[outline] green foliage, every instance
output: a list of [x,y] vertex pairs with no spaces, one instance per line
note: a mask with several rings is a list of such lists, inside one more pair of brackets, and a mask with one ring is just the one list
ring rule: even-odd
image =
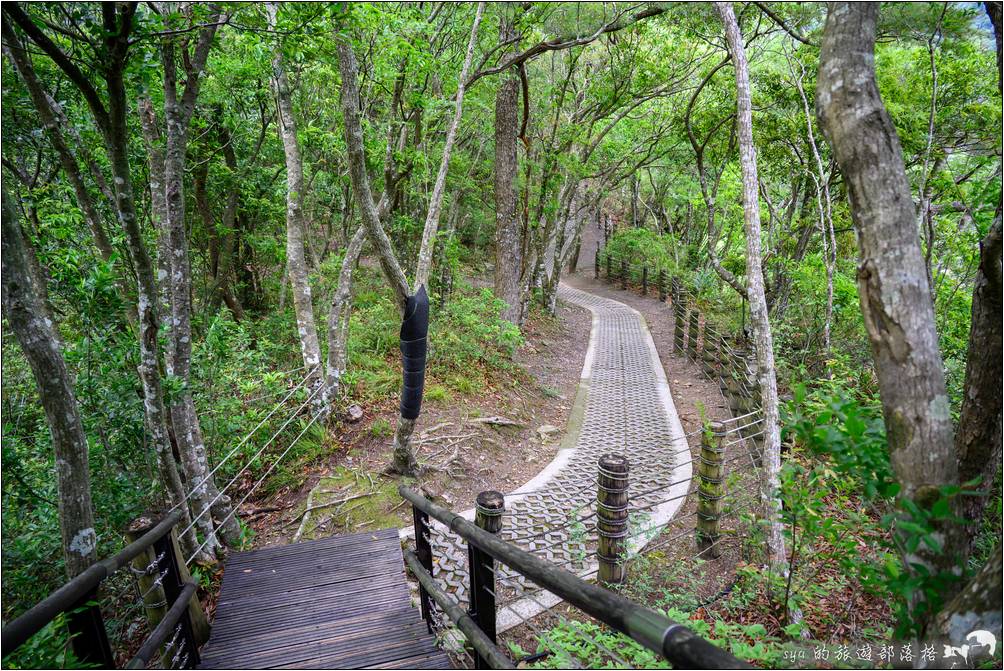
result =
[[369,431],[370,435],[376,438],[383,438],[391,436],[393,433],[393,428],[390,422],[384,418],[376,418],[370,426]]
[[793,433],[802,445],[814,452],[828,456],[833,469],[861,484],[866,499],[891,498],[899,492],[899,486],[895,479],[889,462],[884,424],[876,406],[863,407],[840,388],[832,393],[818,391],[810,397],[804,386],[796,386],[793,401],[787,405],[783,422],[786,433]]
[[[668,662],[632,639],[593,621],[582,621],[562,618],[558,624],[542,633],[538,640],[538,652],[549,652],[547,656],[530,664],[528,668],[549,669],[576,668],[592,668],[605,669],[624,668],[625,663],[632,668],[672,668]],[[716,619],[709,621],[693,618],[681,609],[671,607],[661,611],[670,619],[682,623],[713,644],[752,664],[769,668],[778,668],[788,646],[777,637],[769,636],[763,625],[757,623],[745,624]],[[516,645],[513,652],[520,656],[528,656]]]
[[650,281],[654,281],[655,274],[661,269],[669,276],[674,275],[678,270],[677,257],[681,254],[686,254],[681,245],[669,234],[659,234],[644,228],[621,229],[613,235],[604,249],[604,254],[609,253],[618,261],[625,260],[634,272],[641,273],[641,267],[647,265],[651,274]]
[[[788,524],[810,539],[825,540],[836,560],[868,589],[895,595],[899,637],[920,634],[926,622],[942,607],[942,595],[965,577],[952,570],[933,571],[915,556],[921,546],[937,556],[944,552],[943,542],[946,526],[966,523],[954,513],[954,500],[972,486],[943,485],[932,492],[918,492],[915,498],[899,496],[900,488],[892,472],[879,409],[862,406],[839,389],[834,392],[821,391],[808,396],[804,388],[796,388],[795,399],[785,408],[784,429],[819,459],[813,461],[787,460],[782,470],[782,487]],[[861,556],[857,543],[847,541],[850,529],[869,530],[864,533],[875,557],[869,559]],[[855,506],[854,497],[862,497],[866,506]],[[879,533],[878,529],[891,529],[891,533]],[[900,556],[909,563],[903,568]]]
[[469,375],[472,369],[480,369],[484,372],[511,367],[512,356],[523,341],[519,328],[499,317],[504,304],[487,289],[476,291],[460,288],[442,310],[435,313],[430,329],[430,345],[429,370],[438,377],[466,371]]
[[[84,663],[76,657],[70,644],[71,639],[67,626],[68,613],[60,613],[50,622],[24,644],[3,658],[3,667],[10,669],[79,669],[98,668],[98,665]],[[96,603],[90,601],[81,610]]]

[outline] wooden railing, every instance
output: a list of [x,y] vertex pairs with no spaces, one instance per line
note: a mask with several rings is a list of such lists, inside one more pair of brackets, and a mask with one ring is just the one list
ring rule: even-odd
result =
[[[73,653],[82,662],[106,668],[115,668],[116,663],[100,608],[96,603],[99,587],[109,576],[132,564],[132,569],[151,577],[148,593],[155,592],[163,596],[156,625],[151,618],[152,630],[125,668],[144,668],[175,631],[177,652],[173,656],[179,668],[194,668],[199,662],[199,647],[208,637],[208,625],[195,595],[196,590],[178,550],[174,529],[183,516],[179,509],[167,515],[115,555],[96,563],[52,593],[45,599],[5,626],[0,633],[4,657],[11,654],[61,614],[66,613]],[[152,606],[144,593],[148,615]],[[142,570],[135,568],[138,560],[144,565]]]
[[[497,646],[495,627],[495,562],[500,562],[594,618],[665,658],[678,668],[752,668],[744,662],[700,637],[687,627],[599,585],[587,582],[570,572],[498,538],[494,520],[499,520],[505,501],[499,492],[484,492],[478,496],[475,523],[436,504],[415,490],[403,485],[397,491],[412,504],[415,527],[416,550],[406,553],[406,563],[419,582],[423,616],[429,619],[430,599],[435,602],[465,636],[475,652],[475,667],[480,668],[513,668],[513,663]],[[470,606],[466,612],[437,585],[432,575],[434,559],[429,541],[430,518],[437,520],[468,544],[470,569]]]

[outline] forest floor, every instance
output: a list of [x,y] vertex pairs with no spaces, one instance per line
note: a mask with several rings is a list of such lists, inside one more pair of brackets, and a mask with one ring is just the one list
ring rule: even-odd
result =
[[[561,303],[556,318],[533,314],[524,329],[524,343],[517,351],[513,367],[462,398],[426,399],[413,438],[419,462],[431,466],[420,479],[423,492],[449,508],[469,508],[479,492],[491,489],[510,492],[534,476],[555,455],[575,395],[590,334],[590,315],[585,309]],[[302,486],[278,494],[266,507],[279,509],[252,521],[256,548],[329,535],[411,525],[410,513],[396,492],[398,481],[381,473],[390,460],[393,432],[398,412],[396,396],[363,409],[363,417],[355,422],[342,420],[329,433],[330,447],[327,457],[310,468]]]

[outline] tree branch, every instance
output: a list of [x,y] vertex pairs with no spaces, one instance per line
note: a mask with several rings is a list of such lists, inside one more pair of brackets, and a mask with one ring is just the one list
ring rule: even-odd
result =
[[563,36],[540,42],[526,50],[508,57],[497,66],[480,71],[471,76],[466,85],[470,87],[481,78],[502,72],[514,66],[522,64],[536,56],[549,51],[561,50],[589,44],[605,34],[616,32],[647,18],[665,13],[666,8],[658,5],[652,5],[622,20],[627,12],[620,13],[615,20],[601,26],[592,33],[582,36]]
[[103,133],[107,133],[110,127],[110,119],[98,93],[91,84],[89,79],[65,53],[41,30],[36,26],[32,20],[23,10],[17,2],[4,4],[2,10],[4,15],[14,22],[28,37],[34,43],[43,50],[74,84],[81,92],[91,109],[99,128]]
[[811,41],[789,26],[778,16],[774,13],[762,2],[755,1],[753,4],[757,7],[780,27],[789,35],[796,40],[804,44],[818,48],[819,44]]

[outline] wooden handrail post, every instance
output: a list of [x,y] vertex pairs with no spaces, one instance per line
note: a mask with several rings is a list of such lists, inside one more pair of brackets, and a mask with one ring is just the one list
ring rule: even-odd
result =
[[648,288],[648,266],[643,264],[642,283],[642,290],[643,296],[647,296]]
[[626,576],[626,544],[628,532],[628,484],[629,462],[625,456],[618,454],[608,454],[600,457],[598,464],[597,495],[597,518],[598,546],[597,550],[599,583],[613,585],[624,583]]
[[733,348],[729,362],[729,369],[723,376],[727,390],[726,394],[728,398],[729,405],[733,415],[738,415],[745,414],[745,410],[746,404],[744,395],[740,386],[740,381],[745,373],[745,369],[741,369],[747,353],[743,349]]
[[[470,602],[469,611],[478,626],[493,643],[497,643],[496,616],[496,563],[493,557],[469,543],[468,547],[470,579]],[[489,489],[478,494],[475,505],[475,526],[496,535],[501,531],[505,506],[504,494]],[[479,669],[488,668],[488,663],[475,651],[475,667]]]
[[80,598],[68,612],[67,626],[72,638],[71,643],[74,654],[80,661],[96,665],[102,668],[114,668],[115,661],[99,605],[87,605],[98,600],[99,587],[94,590]]
[[[416,555],[423,568],[431,575],[433,570],[433,559],[431,545],[429,538],[430,531],[428,514],[412,505],[413,517],[413,527],[415,531]],[[428,632],[432,633],[431,605],[429,594],[420,584],[419,588],[420,598],[420,610],[422,618],[426,621]]]
[[665,303],[667,298],[665,270],[660,267],[658,275],[658,290],[659,300],[661,303]]
[[623,257],[620,262],[620,271],[621,289],[626,291],[627,287],[627,262]]
[[[159,575],[161,570],[155,549],[151,545],[130,562],[130,571],[136,579],[136,585],[143,602],[149,629],[151,633],[163,619],[169,607]],[[134,542],[151,529],[155,524],[153,516],[144,515],[135,519],[126,529],[125,535],[128,542]],[[170,658],[162,658],[164,668],[170,668]]]
[[687,348],[692,355],[692,361],[698,361],[698,350],[699,320],[700,314],[696,302],[691,304],[689,316],[689,330]]
[[674,335],[674,344],[677,355],[685,353],[685,331],[687,304],[686,298],[681,290],[677,286],[677,292],[673,299],[674,307],[675,326]]
[[[175,530],[173,527],[169,532],[152,544],[158,561],[157,568],[159,575],[163,575],[162,585],[168,608],[181,597],[185,584],[192,581],[183,555],[180,550]],[[183,668],[194,668],[200,663],[199,646],[209,638],[209,626],[197,597],[197,593],[193,593],[187,610],[178,623],[180,627],[179,647],[174,656],[180,657]]]
[[723,456],[725,449],[722,444],[725,433],[725,425],[719,422],[710,422],[702,433],[699,463],[700,484],[698,490],[697,533],[698,547],[701,552],[706,551],[714,559],[721,555],[717,544],[720,538],[719,523],[724,492],[724,479]]
[[597,240],[596,250],[594,258],[594,278],[599,280],[600,272],[600,244]]

